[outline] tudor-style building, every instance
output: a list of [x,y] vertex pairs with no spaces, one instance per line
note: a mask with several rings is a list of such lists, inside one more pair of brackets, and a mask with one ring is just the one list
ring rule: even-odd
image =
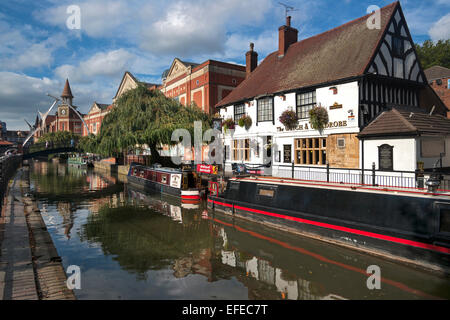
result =
[[215,113],[214,107],[217,103],[224,98],[245,79],[246,74],[246,70],[244,66],[212,60],[208,60],[200,64],[188,62],[175,58],[172,63],[171,67],[163,73],[162,77],[163,83],[160,89],[166,96],[177,100],[183,105],[187,105],[194,103],[205,112],[211,114]]
[[[361,168],[363,164],[361,159],[362,147],[358,134],[381,113],[395,106],[406,108],[420,108],[426,112],[445,115],[446,108],[437,96],[432,93],[420,64],[399,1],[380,9],[380,28],[369,28],[367,22],[373,15],[367,15],[326,32],[297,42],[298,31],[292,27],[288,16],[286,25],[279,27],[279,49],[268,55],[260,65],[254,69],[253,46],[247,54],[247,69],[252,70],[245,81],[217,104],[223,119],[232,118],[236,123],[243,114],[250,116],[253,124],[248,130],[237,125],[235,130],[224,131],[225,158],[225,170],[230,171],[232,163],[244,163],[254,165],[270,164],[264,173],[282,177],[293,162],[297,171],[306,166],[324,167],[328,163],[331,167],[346,168]],[[329,122],[321,132],[310,125],[309,112],[315,106],[323,106],[328,112]],[[298,127],[288,131],[278,119],[285,109],[295,111],[299,119]],[[366,157],[365,161],[376,162]]]

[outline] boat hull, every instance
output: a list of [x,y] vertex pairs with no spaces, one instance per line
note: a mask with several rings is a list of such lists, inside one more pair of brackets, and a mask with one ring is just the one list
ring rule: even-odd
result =
[[170,169],[160,169],[136,165],[131,165],[128,175],[128,183],[145,192],[159,192],[181,198],[182,202],[189,203],[199,203],[201,200],[200,190],[195,188],[183,188],[183,182],[185,178],[183,172]]
[[148,180],[142,179],[138,177],[128,175],[128,183],[129,183],[140,190],[144,191],[145,192],[159,192],[170,195],[178,197],[181,197],[181,189],[172,187],[168,185],[164,185],[157,182]]
[[[450,237],[439,229],[440,208],[450,208],[449,202],[422,197],[413,197],[320,188],[265,185],[261,183],[241,182],[239,188],[229,188],[222,196],[208,196],[208,207],[227,213],[235,217],[253,221],[275,228],[316,238],[322,240],[399,260],[449,272],[450,268]],[[262,199],[256,194],[260,187],[276,188],[275,195],[272,199]]]

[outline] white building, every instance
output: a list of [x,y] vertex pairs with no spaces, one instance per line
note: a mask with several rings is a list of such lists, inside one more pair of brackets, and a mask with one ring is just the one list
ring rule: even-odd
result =
[[[235,130],[222,130],[225,149],[225,171],[231,171],[232,163],[244,163],[252,167],[265,165],[264,174],[286,177],[291,177],[293,163],[296,178],[304,177],[307,170],[310,179],[314,179],[310,171],[324,172],[327,162],[331,168],[362,169],[370,170],[375,159],[372,152],[385,143],[384,139],[367,142],[366,149],[368,153],[363,157],[362,143],[358,134],[382,113],[396,107],[418,109],[435,114],[445,115],[446,109],[444,104],[430,89],[416,53],[400,4],[396,2],[383,8],[374,15],[367,15],[326,32],[298,42],[297,37],[298,31],[290,26],[290,16],[285,25],[279,28],[279,49],[266,57],[257,67],[257,55],[252,44],[250,51],[246,53],[247,77],[239,86],[217,104],[222,120],[233,119],[236,123]],[[396,150],[403,156],[394,158],[395,163],[392,169],[413,171],[418,168],[419,159],[414,157],[418,151],[407,147],[410,141],[402,140]],[[316,106],[322,106],[327,110],[329,121],[322,131],[312,128],[308,111]],[[297,129],[287,130],[279,119],[284,110],[294,110],[299,118]],[[252,126],[247,129],[236,124],[244,114],[252,119]],[[373,17],[379,18],[380,28],[370,28],[370,22]],[[433,163],[432,159],[424,162],[426,169]],[[443,156],[450,167],[450,154]],[[403,162],[404,156],[412,158]]]

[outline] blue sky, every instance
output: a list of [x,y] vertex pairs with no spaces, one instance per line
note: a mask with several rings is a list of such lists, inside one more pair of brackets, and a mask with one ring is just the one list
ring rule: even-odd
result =
[[[16,0],[0,2],[0,121],[6,121],[9,129],[26,129],[24,118],[31,122],[35,119],[38,110],[45,111],[52,101],[46,96],[47,92],[60,96],[65,78],[69,78],[75,102],[81,112],[87,112],[94,101],[102,103],[111,103],[124,71],[129,70],[141,80],[160,83],[160,74],[168,68],[175,57],[198,63],[211,59],[244,64],[244,56],[250,42],[254,42],[260,61],[269,53],[278,49],[278,27],[284,23],[284,9],[276,0],[225,0],[221,1],[189,0],[148,1],[136,0],[49,0],[37,1]],[[299,30],[299,39],[310,37],[364,15],[370,5],[385,6],[393,1],[323,0],[310,1],[302,0],[284,0],[283,2],[295,7],[297,11],[292,12],[292,25]],[[414,40],[420,43],[428,39],[436,40],[450,38],[450,0],[403,0],[401,4]],[[67,28],[66,21],[70,15],[65,12],[70,5],[78,5],[81,10],[81,30],[71,30]]]

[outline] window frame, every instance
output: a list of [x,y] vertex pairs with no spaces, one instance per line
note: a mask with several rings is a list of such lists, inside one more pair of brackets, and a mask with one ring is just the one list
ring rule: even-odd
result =
[[[404,40],[403,38],[397,35],[393,35],[392,38],[392,44],[391,42],[392,48],[392,53],[393,57],[399,58],[403,58],[404,52],[405,54]],[[398,49],[397,45],[401,46]],[[400,52],[398,51],[396,50],[400,50]]]
[[[257,120],[257,124],[261,122],[273,122],[271,123],[275,124],[274,109],[274,98],[272,97],[262,97],[264,98],[257,99],[257,117],[256,115]],[[260,119],[260,114],[261,116],[260,109],[260,104],[263,100],[266,101],[264,100],[270,101],[271,105],[271,119],[261,120]],[[269,108],[266,108],[266,110],[269,110]]]
[[[313,107],[317,105],[317,94],[315,88],[314,90],[299,92],[296,93],[296,113],[299,120],[305,119],[309,119],[309,112]],[[301,97],[308,94],[312,94],[311,98],[311,102],[307,103],[301,104]],[[303,100],[308,102],[310,97],[307,97],[308,100],[306,100],[306,96]],[[302,110],[305,109],[307,110]]]
[[[242,104],[237,104],[233,106],[234,108],[234,113],[233,117],[235,124],[238,124],[239,119],[246,114],[246,112],[245,103],[240,103]],[[242,107],[242,112],[237,113],[236,110],[238,108],[239,108]]]
[[251,157],[250,150],[251,152],[250,145],[250,140],[251,139],[248,138],[244,139],[236,139],[232,140],[232,147],[233,161],[248,162],[250,161]]
[[[326,165],[327,159],[327,138],[321,137],[311,138],[298,138],[294,139],[294,161],[296,165],[307,165],[322,166]],[[318,153],[318,161],[315,162],[312,160],[316,159],[316,150]],[[298,156],[298,152],[302,153],[300,154],[300,159]],[[303,145],[303,139],[306,142]],[[318,143],[316,147],[316,139]]]

